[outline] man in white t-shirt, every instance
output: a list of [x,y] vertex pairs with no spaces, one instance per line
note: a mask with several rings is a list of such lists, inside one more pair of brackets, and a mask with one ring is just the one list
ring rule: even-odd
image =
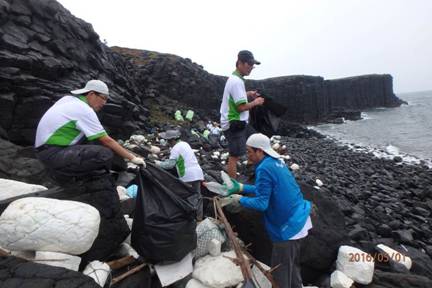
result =
[[190,184],[199,196],[199,201],[197,215],[197,220],[201,221],[203,218],[203,210],[201,192],[201,183],[204,179],[203,172],[191,147],[188,143],[180,140],[181,134],[180,130],[168,130],[159,134],[160,137],[168,141],[169,145],[172,147],[170,153],[169,159],[162,162],[158,161],[155,162],[158,167],[165,169],[171,169],[176,167],[179,179],[186,183]]
[[[220,121],[221,127],[228,142],[229,157],[227,165],[227,172],[231,178],[237,178],[237,164],[239,157],[245,155],[246,151],[245,147],[247,136],[252,133],[252,128],[248,126],[249,114],[249,110],[264,103],[264,99],[255,91],[246,91],[243,77],[250,74],[255,64],[260,65],[259,61],[255,60],[253,54],[249,51],[243,50],[238,53],[238,58],[236,64],[236,69],[228,79],[225,85],[220,111],[221,116]],[[248,102],[248,98],[253,99],[251,102]]]
[[[89,80],[83,89],[71,91],[74,96],[68,95],[64,96],[48,109],[39,122],[36,133],[35,147],[38,157],[56,180],[66,181],[70,178],[86,176],[97,170],[108,171],[110,167],[114,152],[120,156],[138,165],[145,165],[145,161],[124,148],[109,136],[101,124],[95,112],[101,110],[108,100],[109,92],[107,85],[99,80]],[[85,139],[92,141],[97,140],[103,145],[79,145]]]

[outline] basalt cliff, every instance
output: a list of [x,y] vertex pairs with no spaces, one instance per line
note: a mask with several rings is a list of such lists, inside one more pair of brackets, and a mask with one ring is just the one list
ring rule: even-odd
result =
[[[161,103],[162,99],[176,100],[195,109],[203,111],[217,119],[219,105],[226,77],[210,74],[192,60],[174,55],[148,51],[106,46],[101,40],[90,24],[74,16],[60,4],[53,0],[0,0],[0,136],[18,144],[28,145],[33,143],[37,124],[40,118],[50,105],[70,90],[83,86],[88,79],[97,78],[107,82],[112,92],[108,103],[101,114],[101,121],[113,136],[124,138],[136,131],[149,129],[149,118],[154,110],[152,105]],[[310,76],[286,76],[256,81],[248,79],[247,86],[251,89],[259,89],[285,106],[286,110],[283,120],[301,123],[311,123],[328,120],[352,112],[374,107],[391,107],[400,105],[401,101],[393,93],[391,75],[366,75],[334,80],[326,80],[322,77]],[[166,107],[165,113],[172,112]]]

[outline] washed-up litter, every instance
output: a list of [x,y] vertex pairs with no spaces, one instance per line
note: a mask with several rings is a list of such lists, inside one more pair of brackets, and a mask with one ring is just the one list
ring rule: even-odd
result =
[[83,274],[88,276],[94,279],[97,284],[101,287],[104,287],[107,279],[110,274],[111,270],[108,264],[96,260],[91,262],[86,266],[86,267],[83,272]]
[[214,239],[220,241],[220,243],[224,243],[226,240],[224,233],[222,233],[219,227],[215,222],[215,220],[209,217],[199,223],[196,230],[197,238],[197,247],[194,253],[195,258],[199,258],[209,253],[209,243]]
[[152,263],[169,262],[167,261],[176,262],[181,260],[190,252],[196,248],[196,224],[195,220],[198,203],[198,195],[191,187],[169,173],[161,169],[148,162],[147,168],[139,170],[138,177],[139,189],[136,201],[136,206],[134,219],[132,228],[131,241],[132,247],[143,257],[148,261]]
[[194,112],[195,111],[189,110],[186,112],[185,118],[189,121],[192,121],[193,120]]
[[164,265],[154,265],[155,270],[162,285],[164,287],[174,283],[182,279],[193,272],[192,256],[189,252],[181,261],[175,263]]
[[176,111],[174,116],[175,120],[180,121],[184,121],[184,119],[180,110],[178,110]]

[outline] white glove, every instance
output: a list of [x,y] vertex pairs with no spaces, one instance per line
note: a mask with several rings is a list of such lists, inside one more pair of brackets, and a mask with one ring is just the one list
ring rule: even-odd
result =
[[162,162],[163,161],[155,160],[154,162],[156,166],[160,167]]
[[146,168],[146,164],[143,158],[139,157],[135,157],[132,159],[131,160],[132,163],[137,165],[141,165],[145,168]]

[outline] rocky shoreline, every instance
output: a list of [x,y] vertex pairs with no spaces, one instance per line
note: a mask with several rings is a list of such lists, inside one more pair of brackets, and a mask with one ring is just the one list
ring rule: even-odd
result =
[[[302,261],[304,284],[313,284],[322,287],[329,287],[330,275],[334,269],[337,252],[341,245],[348,245],[359,248],[372,255],[378,253],[375,247],[379,244],[384,244],[411,258],[414,265],[410,271],[399,271],[387,263],[376,263],[375,277],[371,284],[363,287],[408,287],[403,285],[390,284],[389,279],[396,277],[408,280],[419,287],[432,287],[432,232],[430,227],[432,203],[432,176],[431,169],[423,165],[406,165],[393,160],[376,158],[372,153],[355,152],[316,132],[299,126],[287,125],[283,123],[278,143],[283,149],[287,165],[297,164],[299,168],[294,173],[306,197],[318,205],[318,215],[313,219],[314,227],[304,244]],[[252,243],[251,251],[257,259],[267,263],[271,245],[261,224],[259,214],[243,210],[240,214],[228,215],[244,243]],[[204,141],[191,138],[192,147],[200,149],[199,160],[206,173],[206,180],[219,180],[218,173],[223,166],[221,158],[213,157],[216,150],[222,155],[226,150],[218,145],[212,146]],[[32,183],[39,184],[47,183],[42,176],[36,183],[30,174],[43,175],[43,169],[29,170],[24,169],[21,175],[14,175],[15,180],[33,179]],[[200,131],[203,126],[200,115],[196,115],[191,128]],[[245,181],[251,170],[248,166],[243,165],[239,168]],[[173,124],[159,124],[155,125],[154,129],[162,130]],[[23,158],[17,154],[14,163],[21,163]],[[26,153],[26,161],[38,161]],[[28,149],[15,146],[18,151],[28,151]],[[11,143],[1,139],[2,145]],[[323,185],[318,185],[317,178]]]

